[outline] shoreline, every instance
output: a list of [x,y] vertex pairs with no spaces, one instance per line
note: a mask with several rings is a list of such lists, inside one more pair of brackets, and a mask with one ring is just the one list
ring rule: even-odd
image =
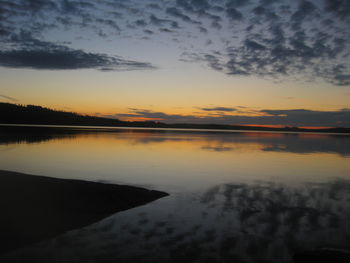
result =
[[[26,129],[30,128],[35,129],[35,128],[40,129],[72,129],[88,131],[102,131],[106,132],[110,131],[127,130],[136,130],[159,131],[188,132],[197,132],[230,133],[264,133],[297,134],[310,134],[350,136],[350,131],[348,131],[349,128],[342,128],[320,129],[305,129],[293,130],[274,128],[259,128],[255,129],[253,128],[249,129],[239,128],[234,129],[224,128],[191,128],[171,127],[174,125],[167,125],[170,127],[158,127],[136,126],[107,126],[99,125],[101,126],[87,125],[74,125],[52,124],[40,124],[4,123],[0,123],[0,128],[21,128]],[[347,130],[343,132],[338,132],[335,130]]]
[[92,182],[79,180],[61,179],[27,174],[16,172],[0,170],[0,209],[1,213],[0,222],[0,232],[2,235],[0,246],[0,255],[11,250],[35,243],[42,240],[54,237],[68,231],[86,226],[101,220],[106,217],[121,211],[145,204],[169,195],[166,193],[154,190],[148,190],[143,188],[124,185],[118,185]]

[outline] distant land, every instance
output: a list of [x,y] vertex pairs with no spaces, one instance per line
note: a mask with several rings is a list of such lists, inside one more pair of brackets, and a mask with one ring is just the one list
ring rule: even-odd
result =
[[229,130],[240,130],[263,131],[274,131],[297,132],[317,132],[340,133],[350,133],[350,128],[343,128],[339,127],[331,128],[314,128],[312,129],[286,126],[287,127],[273,127],[255,126],[233,125],[209,124],[196,124],[186,123],[168,124],[160,122],[149,121],[141,122],[137,122],[123,121],[116,119],[100,117],[76,114],[72,112],[60,111],[34,105],[23,105],[8,103],[4,103],[0,102],[0,124],[24,124],[47,125],[61,125],[84,126],[101,126],[124,127],[136,127],[159,128],[171,128],[194,129],[206,129]]

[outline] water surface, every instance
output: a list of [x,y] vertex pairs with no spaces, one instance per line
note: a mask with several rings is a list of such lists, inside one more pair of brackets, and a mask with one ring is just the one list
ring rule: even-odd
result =
[[299,251],[320,247],[346,247],[350,242],[350,136],[325,134],[202,131],[135,129],[57,129],[52,132],[0,132],[0,169],[63,178],[70,178],[140,186],[169,192],[170,196],[156,201],[147,205],[116,214],[88,227],[72,231],[54,239],[11,253],[8,257],[14,259],[21,257],[41,259],[50,262],[114,262],[118,260],[133,262],[225,262],[292,262],[292,255]]

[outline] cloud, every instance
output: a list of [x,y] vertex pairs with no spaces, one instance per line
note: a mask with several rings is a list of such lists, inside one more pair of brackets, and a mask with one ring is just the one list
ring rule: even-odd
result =
[[[49,0],[48,1],[44,0],[29,0],[27,1],[21,1],[16,5],[22,4],[23,6],[22,5],[23,10],[28,10],[34,13],[47,9],[56,9],[60,7],[53,1]],[[71,4],[69,4],[69,1],[62,1],[62,6],[63,8],[71,6],[70,7],[74,6]]]
[[255,51],[261,51],[266,50],[266,47],[263,45],[256,42],[252,40],[246,39],[244,45],[245,43],[245,45],[248,50]]
[[190,116],[175,114],[169,114],[162,112],[157,112],[149,110],[141,109],[130,109],[130,113],[122,114],[108,115],[105,117],[111,117],[130,120],[143,120],[166,121],[170,123],[188,123],[192,121],[192,120],[196,118],[194,116]]
[[[342,0],[331,2],[326,0],[324,5],[316,1],[301,1],[297,4],[292,4],[282,1],[250,1],[247,6],[251,5],[251,12],[247,14],[247,7],[240,1],[228,1],[225,10],[228,17],[237,23],[236,28],[244,23],[247,33],[238,35],[238,41],[233,42],[228,41],[226,46],[221,51],[221,56],[216,55],[212,52],[187,52],[188,57],[183,53],[181,60],[191,62],[205,62],[210,68],[232,76],[251,76],[274,79],[299,79],[308,81],[323,80],[334,85],[345,86],[350,85],[349,42],[345,43],[349,37],[344,34],[346,28],[334,17],[322,13],[323,8],[339,16],[338,12],[347,12],[349,4]],[[319,21],[328,18],[333,24],[327,24],[327,30],[321,27],[315,26],[315,20]],[[277,8],[284,13],[286,17],[279,17]],[[282,4],[279,6],[273,4],[278,2]],[[216,28],[221,30],[221,24]]]
[[103,19],[100,18],[96,19],[97,22],[108,26],[116,30],[116,31],[120,31],[121,30],[120,28],[114,20],[108,19]]
[[301,109],[294,109],[292,110],[262,110],[261,112],[269,114],[269,116],[260,118],[263,120],[269,120],[273,124],[277,124],[277,122],[281,122],[281,124],[286,124],[296,126],[327,126],[350,127],[350,110],[346,109],[335,111],[316,111]]
[[12,97],[0,94],[0,98],[1,97],[5,99],[9,100],[13,102],[17,102],[18,100]]
[[154,69],[155,67],[149,63],[127,60],[117,56],[111,56],[106,54],[86,52],[82,50],[69,48],[69,47],[41,40],[34,38],[30,32],[22,31],[18,34],[11,34],[11,47],[0,51],[0,66],[11,68],[28,68],[40,70],[44,69],[49,70],[61,70],[84,69],[98,69],[103,71],[118,70]]
[[228,8],[226,11],[227,16],[232,20],[242,20],[243,18],[243,17],[242,13],[237,10],[238,9],[232,8]]
[[161,10],[161,8],[158,4],[154,3],[150,3],[152,4],[148,4],[148,7],[159,10]]
[[11,68],[27,68],[36,69],[57,70],[88,69],[90,68],[102,70],[124,70],[147,69],[151,69],[155,68],[151,64],[147,63],[133,61],[97,53],[89,53],[82,50],[77,50],[68,48],[63,46],[52,49],[17,49],[5,51],[0,51],[0,66]]
[[144,34],[145,33],[148,35],[152,35],[153,33],[153,31],[149,30],[145,29],[147,30],[144,30]]
[[166,9],[166,13],[172,16],[182,19],[184,21],[188,22],[192,22],[192,20],[189,16],[182,14],[180,10],[174,7],[171,7]]
[[329,12],[331,12],[335,14],[343,20],[348,19],[346,20],[350,20],[350,2],[347,0],[325,0],[325,10]]
[[297,30],[301,28],[301,25],[304,20],[308,18],[312,19],[313,17],[312,15],[314,14],[317,9],[317,8],[312,2],[306,1],[301,1],[298,7],[298,9],[294,12],[290,18],[290,19],[292,23],[292,28],[295,30]]
[[[177,46],[174,50],[184,50],[191,55],[191,59],[186,59],[181,55],[180,60],[194,62],[192,58],[197,57],[195,62],[207,64],[209,68],[231,76],[252,76],[258,78],[305,80],[317,80],[325,81],[333,85],[350,86],[350,67],[349,60],[350,54],[348,29],[350,18],[350,2],[346,0],[302,0],[298,1],[276,0],[184,0],[168,1],[146,0],[115,1],[105,0],[98,1],[90,0],[83,1],[75,0],[3,0],[0,6],[0,50],[3,57],[9,59],[20,54],[30,57],[29,53],[45,51],[42,43],[38,40],[50,36],[63,34],[76,37],[94,34],[104,41],[132,38],[144,41],[150,40],[170,46],[180,43],[181,49]],[[73,65],[83,64],[87,67],[100,68],[98,60],[103,64],[113,64],[115,68],[149,68],[149,64],[131,61],[126,61],[111,54],[105,55],[86,52],[81,48],[66,50],[74,61]],[[61,49],[51,47],[42,57],[48,57],[60,53]],[[89,56],[95,63],[77,62],[78,51],[82,51],[81,55],[85,61]],[[33,39],[18,38],[24,27]],[[211,46],[215,46],[215,51],[220,51],[220,56],[213,51]],[[208,40],[212,41],[213,45],[207,46]],[[26,61],[32,68],[37,67]],[[168,34],[156,34],[160,31]],[[179,42],[172,41],[175,37]]]
[[231,112],[236,111],[238,110],[234,108],[224,107],[214,107],[212,108],[201,108],[201,110],[206,111],[210,111],[225,112]]
[[143,27],[147,25],[146,21],[142,19],[139,19],[135,21],[135,23],[138,27],[139,26]]
[[343,74],[340,72],[336,72],[335,75],[331,76],[330,78],[330,82],[336,85],[343,86],[349,86],[350,84],[350,74]]
[[225,152],[234,150],[236,148],[231,147],[227,147],[219,145],[220,146],[204,146],[200,148],[203,150],[205,150],[217,152]]
[[171,114],[143,109],[130,109],[130,113],[122,114],[109,115],[105,117],[112,117],[124,120],[153,120],[168,123],[186,123],[211,124],[250,125],[248,124],[261,125],[272,125],[295,126],[301,127],[304,126],[313,126],[318,127],[322,126],[333,127],[350,127],[350,109],[343,109],[335,111],[320,111],[301,109],[279,110],[272,110],[266,109],[260,110],[256,110],[244,108],[238,111],[234,108],[220,107],[215,107],[211,108],[200,108],[205,112],[215,112],[215,115],[209,114],[193,114],[187,115],[175,114]]
[[226,7],[230,8],[237,7],[242,7],[247,5],[250,4],[250,0],[229,0],[227,1],[226,2]]
[[269,31],[270,37],[258,35],[249,35],[242,41],[242,45],[238,46],[230,46],[226,48],[225,53],[218,55],[214,53],[183,53],[183,61],[202,62],[207,63],[210,68],[233,76],[237,75],[265,77],[275,79],[292,76],[312,80],[324,79],[326,81],[335,85],[343,86],[350,85],[350,66],[348,62],[341,59],[337,61],[339,55],[345,47],[341,40],[336,41],[331,45],[328,37],[321,34],[316,35],[312,41],[309,41],[303,31],[297,31],[287,39],[281,29],[278,25],[274,25]]
[[161,19],[156,16],[153,14],[151,14],[149,18],[150,19],[150,23],[157,26],[161,26],[168,23],[171,23],[171,21],[166,19]]
[[183,8],[183,9],[192,13],[199,13],[210,8],[211,6],[208,0],[189,0],[191,1],[185,0],[177,0],[176,3],[179,7]]

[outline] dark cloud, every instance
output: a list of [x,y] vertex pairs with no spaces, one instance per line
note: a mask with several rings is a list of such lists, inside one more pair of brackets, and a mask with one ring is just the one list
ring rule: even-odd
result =
[[298,8],[292,15],[290,19],[291,19],[292,29],[294,30],[298,30],[300,29],[302,24],[305,19],[310,18],[308,19],[313,19],[313,16],[317,8],[314,4],[308,1],[301,1]]
[[188,123],[192,121],[197,118],[194,116],[188,115],[168,114],[161,112],[156,112],[148,110],[140,109],[131,109],[131,112],[127,114],[122,114],[108,115],[108,117],[112,117],[124,119],[127,118],[141,118],[145,119],[161,121],[165,121],[171,123]]
[[150,23],[157,26],[163,26],[163,25],[168,23],[172,21],[165,19],[163,19],[159,18],[153,14],[151,14],[149,18],[150,19]]
[[250,0],[227,0],[226,3],[226,7],[229,8],[234,8],[246,6],[246,5],[250,4]]
[[223,68],[221,64],[220,63],[219,59],[217,58],[218,57],[213,55],[207,54],[205,56],[204,54],[204,59],[207,61],[211,68],[215,69],[216,70],[221,71]]
[[204,146],[200,148],[203,150],[207,150],[209,151],[222,152],[232,151],[236,148],[231,147],[217,146]]
[[197,9],[209,9],[210,7],[210,5],[208,1],[206,0],[192,0],[189,2],[191,2],[193,6]]
[[263,6],[258,6],[256,7],[252,10],[255,15],[263,15],[267,13],[267,9]]
[[139,19],[135,21],[135,25],[142,27],[148,26],[147,25],[146,21],[142,19]]
[[[201,54],[192,52],[189,61],[205,62],[212,68],[230,75],[257,76],[271,78],[291,77],[296,78],[303,78],[308,80],[323,79],[330,83],[337,85],[349,85],[349,77],[350,73],[349,64],[345,58],[350,56],[348,44],[343,40],[348,39],[343,28],[339,26],[328,32],[322,28],[312,27],[315,19],[323,19],[321,15],[322,7],[318,1],[301,1],[294,5],[290,5],[285,1],[273,1],[263,0],[261,1],[251,1],[252,9],[250,24],[246,27],[247,34],[240,44],[229,42],[225,57],[209,53]],[[241,24],[244,16],[240,8],[248,6],[241,1],[226,1],[226,14],[232,20]],[[327,10],[336,13],[340,10],[347,10],[348,5],[343,1],[337,1],[330,3],[325,2]],[[276,15],[277,11],[275,7],[278,2],[282,3],[279,7],[287,17],[280,17]],[[212,27],[220,30],[222,25],[213,21]],[[328,20],[335,22],[335,18]]]
[[114,20],[108,19],[102,19],[98,18],[100,19],[96,19],[97,22],[108,26],[116,30],[116,31],[120,31],[121,30],[120,28]]
[[250,110],[245,108],[239,111],[239,115],[233,115],[237,113],[235,108],[217,107],[213,108],[202,108],[203,111],[216,112],[216,115],[190,115],[168,114],[161,112],[157,112],[141,109],[131,109],[131,112],[127,114],[122,114],[110,115],[107,117],[126,118],[145,118],[145,119],[161,121],[167,123],[183,123],[220,124],[243,125],[247,124],[264,125],[274,125],[297,126],[313,126],[346,127],[350,127],[350,109],[344,109],[336,111],[317,111],[301,109],[281,110]]
[[[57,9],[58,7],[58,5],[54,2],[56,1],[46,0],[29,0],[25,1],[20,1],[20,4],[24,10],[29,10],[32,12],[36,12],[34,13],[41,11],[45,9]],[[68,6],[70,2],[66,1],[62,1],[62,6]]]
[[262,77],[275,78],[294,76],[298,76],[310,79],[323,79],[330,83],[337,85],[349,85],[350,67],[348,62],[344,61],[339,56],[342,52],[346,50],[346,45],[343,39],[339,38],[335,39],[326,33],[319,32],[311,39],[303,30],[297,31],[293,35],[286,36],[282,28],[279,24],[275,24],[269,28],[268,35],[254,34],[247,35],[247,39],[243,40],[241,45],[228,47],[224,55],[217,55],[213,53],[201,54],[192,53],[190,61],[205,62],[213,69],[224,72],[229,75],[260,76]]
[[171,23],[171,27],[174,29],[179,29],[182,27],[180,27],[178,22],[174,21]]
[[264,19],[266,21],[271,22],[275,21],[280,17],[270,10],[270,8],[260,5],[252,9],[252,13],[256,16],[253,16],[251,26],[257,24],[258,26],[261,22],[260,19]]
[[349,86],[350,84],[350,74],[348,74],[334,73],[336,74],[330,77],[330,82],[336,85],[343,86]]
[[12,97],[0,94],[0,98],[1,97],[5,99],[9,100],[13,102],[17,102],[18,100]]
[[236,111],[238,110],[234,108],[224,107],[214,107],[212,108],[201,108],[201,110],[206,111],[210,111],[225,112],[231,112]]
[[262,5],[269,6],[279,3],[284,2],[280,0],[260,0],[260,2]]
[[215,21],[214,21],[211,23],[211,27],[218,30],[222,29],[222,26],[219,22]]
[[[176,5],[166,9],[166,12],[171,15],[179,18],[186,22],[191,22],[189,23],[202,25],[205,19],[210,19],[213,24],[216,25],[221,21],[221,17],[211,12],[220,12],[224,10],[224,8],[215,5],[215,2],[204,0],[189,0],[191,1],[183,0],[177,0]],[[197,21],[201,19],[203,21]]]
[[184,21],[188,22],[192,22],[192,20],[189,16],[182,14],[180,10],[174,7],[171,7],[166,9],[166,13],[172,16],[182,19]]
[[[348,25],[350,14],[350,0],[301,0],[297,1],[277,0],[187,0],[165,1],[149,0],[139,1],[103,0],[99,1],[89,0],[0,0],[0,49],[2,57],[7,59],[26,54],[46,54],[46,58],[64,51],[59,48],[45,45],[38,40],[53,35],[54,29],[58,32],[69,31],[68,35],[88,38],[84,35],[87,31],[90,37],[98,36],[107,41],[117,38],[153,39],[156,44],[159,36],[155,32],[166,32],[171,43],[180,43],[191,56],[188,60],[182,56],[180,60],[207,63],[210,68],[232,76],[238,75],[277,79],[279,80],[288,78],[309,80],[322,79],[334,85],[350,86],[350,66],[349,59],[350,55]],[[102,57],[94,53],[98,61],[120,65],[119,57],[113,63],[111,54]],[[68,49],[65,52],[73,56],[77,54],[76,50]],[[200,34],[206,34],[201,46],[195,40],[203,38]],[[220,55],[213,52],[211,46],[220,51]],[[22,32],[25,27],[27,37]],[[2,65],[9,63],[2,61]]]
[[61,8],[64,13],[71,13],[75,14],[79,12],[79,2],[75,2],[67,0],[63,0],[62,2],[61,0]]
[[347,0],[324,0],[325,4],[325,10],[331,12],[335,14],[343,20],[348,19],[346,20],[350,20],[350,2]]
[[152,35],[153,33],[153,31],[147,29],[143,31],[145,32],[143,33],[149,34],[147,35]]
[[84,52],[83,50],[76,50],[64,47],[53,49],[18,49],[6,51],[0,51],[0,66],[12,68],[28,68],[37,69],[58,70],[81,69],[86,69],[90,68],[104,70],[125,70],[146,69],[150,69],[154,68],[151,64],[147,63],[126,60],[116,57],[109,56],[105,54],[91,53]]
[[159,29],[161,32],[172,33],[173,31],[167,28],[161,28]]
[[275,122],[279,121],[283,123],[283,124],[287,122],[291,125],[298,126],[315,126],[319,125],[326,126],[350,127],[350,110],[346,109],[341,110],[337,111],[316,111],[301,109],[296,109],[294,110],[263,110],[260,112],[266,113],[271,116],[264,117],[266,119],[271,118],[270,122]]
[[266,50],[266,47],[263,45],[256,42],[252,40],[246,39],[245,41],[245,45],[247,48],[248,49],[252,51],[261,51]]
[[[203,33],[208,33],[208,30],[207,29],[203,27],[199,27],[200,32]],[[220,25],[220,27],[219,30],[221,27]]]
[[183,57],[179,60],[186,62],[193,62],[191,63],[201,62],[205,61],[210,67],[216,70],[221,71],[224,69],[223,66],[220,61],[220,53],[216,53],[214,50],[213,54],[200,54],[188,52],[183,52],[181,56]]
[[176,5],[181,8],[185,9],[185,10],[193,12],[194,11],[190,1],[186,0],[176,0]]
[[146,69],[154,68],[151,64],[123,59],[119,57],[103,54],[86,52],[78,49],[74,49],[61,45],[37,39],[32,36],[31,33],[22,30],[20,34],[13,34],[11,37],[12,48],[8,49],[0,50],[0,66],[12,68],[22,68],[43,69],[54,70],[58,69],[62,70],[73,69],[85,69],[90,68],[104,70],[123,70]]
[[214,5],[217,3],[212,3],[211,10],[215,12],[221,12],[225,10],[225,8],[221,6],[217,5]]
[[[127,60],[117,56],[113,56],[105,54],[88,52],[83,50],[70,48],[63,45],[41,40],[34,37],[31,32],[23,31],[17,34],[12,34],[4,43],[10,48],[0,49],[0,66],[11,68],[24,68],[54,70],[90,69],[96,69],[104,71],[121,70],[151,69],[156,68],[149,63]],[[106,36],[105,32],[99,31],[100,35]]]
[[148,7],[159,10],[161,10],[161,8],[158,4],[154,3],[152,3],[148,5]]
[[243,18],[243,17],[242,13],[237,10],[238,9],[232,8],[228,8],[226,11],[227,16],[232,20],[242,20]]
[[207,0],[176,0],[176,4],[180,7],[187,11],[194,13],[197,13],[210,8],[211,6]]

